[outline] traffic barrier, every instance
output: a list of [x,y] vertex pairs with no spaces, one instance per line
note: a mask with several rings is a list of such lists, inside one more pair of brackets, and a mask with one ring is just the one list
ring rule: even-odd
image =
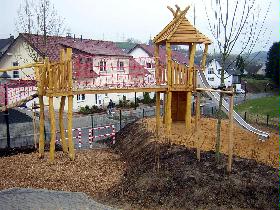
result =
[[[76,128],[72,129],[73,134],[76,130],[77,131],[75,136],[73,136],[73,139],[77,139],[78,141],[78,145],[80,149],[82,146],[82,142],[81,135],[82,137],[82,132],[81,128]],[[56,133],[56,142],[60,142],[61,140],[61,138],[58,139],[57,137],[58,137],[57,133],[61,133],[58,131]],[[68,131],[69,130],[65,130],[66,134]],[[65,137],[66,140],[69,138]]]
[[[113,141],[112,141],[114,145],[115,143],[115,126],[113,125],[106,125],[104,126],[103,126],[92,128],[89,129],[89,144],[91,149],[92,147],[92,143],[94,139],[98,138],[107,137],[111,137]],[[99,131],[104,129],[111,129],[111,132],[109,133],[104,134],[94,135],[94,131],[98,130]]]

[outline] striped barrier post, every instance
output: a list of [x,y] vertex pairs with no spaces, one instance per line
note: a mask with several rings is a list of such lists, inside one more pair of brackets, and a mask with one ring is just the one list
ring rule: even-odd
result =
[[116,126],[112,125],[112,136],[113,144],[115,144],[115,127]]
[[89,142],[90,148],[92,148],[93,134],[93,129],[89,129]]

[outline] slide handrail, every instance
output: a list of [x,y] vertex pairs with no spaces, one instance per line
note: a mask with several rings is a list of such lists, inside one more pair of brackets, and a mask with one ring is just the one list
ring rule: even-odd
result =
[[[254,127],[247,123],[238,113],[233,110],[233,114],[235,121],[243,127],[251,132],[256,134],[262,139],[264,139],[269,138],[269,134]],[[204,74],[199,71],[197,71],[198,73],[198,84],[202,85],[205,88],[211,88],[206,79]],[[215,92],[207,92],[208,95],[213,99],[217,105],[219,101],[219,94]],[[226,113],[228,113],[229,109],[229,105],[223,98],[222,104],[223,108]]]

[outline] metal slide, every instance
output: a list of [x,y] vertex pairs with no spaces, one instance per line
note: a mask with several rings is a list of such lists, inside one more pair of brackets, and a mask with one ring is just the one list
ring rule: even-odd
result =
[[[264,140],[268,138],[269,138],[269,134],[263,131],[257,129],[249,124],[245,121],[243,119],[237,112],[233,111],[233,116],[236,122],[244,128],[253,133],[257,134],[260,138],[260,139]],[[198,84],[203,88],[211,88],[211,87],[208,83],[203,72],[199,71],[197,71],[198,73],[197,85]],[[219,93],[215,92],[206,92],[212,99],[218,106],[219,100]],[[223,107],[223,111],[227,114],[229,110],[229,104],[223,99],[222,105]]]

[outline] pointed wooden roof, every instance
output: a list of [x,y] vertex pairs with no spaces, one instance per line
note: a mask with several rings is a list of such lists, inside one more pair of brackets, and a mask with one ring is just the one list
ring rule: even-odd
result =
[[153,42],[158,44],[167,42],[179,44],[191,43],[195,43],[202,44],[200,43],[208,44],[212,44],[211,40],[200,32],[189,22],[185,16],[189,8],[189,5],[185,10],[181,11],[180,12],[180,8],[176,5],[177,9],[176,13],[170,8],[169,8],[172,12],[174,16],[174,18],[158,35],[154,38]]

